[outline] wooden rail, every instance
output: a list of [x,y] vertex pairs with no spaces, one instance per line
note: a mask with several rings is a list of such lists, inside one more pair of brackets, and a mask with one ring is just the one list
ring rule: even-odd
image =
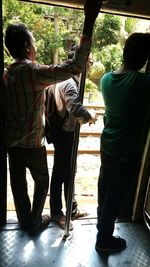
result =
[[[99,131],[91,131],[93,132],[87,131],[80,131],[80,137],[87,137],[89,136],[94,137],[98,137],[98,139],[101,135],[101,132]],[[78,149],[78,154],[85,154],[98,155],[100,154],[100,150],[98,149]],[[86,108],[91,109],[95,109],[97,114],[99,115],[103,115],[104,113],[105,106],[104,108],[104,106],[92,105],[84,105]],[[47,154],[49,155],[53,155],[54,153],[54,148],[52,147],[47,147]]]
[[[92,149],[79,149],[78,152],[78,154],[84,154],[99,155],[100,154],[100,150]],[[54,153],[54,149],[53,148],[51,149],[47,149],[47,154],[49,155],[53,155]]]
[[[98,155],[100,154],[100,150],[98,149],[78,149],[78,154],[85,154]],[[80,132],[80,136],[83,137],[91,136],[94,137],[98,137],[98,139],[101,135],[101,132]],[[51,147],[47,147],[47,153],[48,155],[52,155],[54,154],[54,150],[53,146]]]
[[105,107],[104,106],[96,105],[92,105],[88,104],[90,105],[84,105],[84,107],[86,107],[88,109],[97,109],[102,110],[100,109],[105,110]]
[[84,105],[84,107],[88,108],[86,109],[91,109],[95,110],[95,111],[97,115],[102,115],[100,116],[104,115],[105,107],[104,106],[94,105]]
[[101,132],[96,132],[98,131],[94,132],[90,132],[86,131],[88,132],[83,131],[85,132],[80,132],[80,136],[83,137],[91,136],[94,137],[100,137],[101,136]]

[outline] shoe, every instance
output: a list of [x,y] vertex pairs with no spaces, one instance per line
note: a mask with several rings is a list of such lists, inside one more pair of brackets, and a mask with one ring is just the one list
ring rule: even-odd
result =
[[118,252],[126,248],[126,241],[123,239],[119,237],[112,236],[112,237],[109,241],[102,244],[101,244],[97,242],[95,246],[96,251],[102,253],[100,252],[113,253]]
[[33,235],[34,235],[42,231],[47,228],[50,222],[50,216],[48,215],[42,215],[42,217],[41,222],[35,225],[32,225],[28,230],[28,234]]
[[89,214],[83,210],[81,210],[77,209],[73,214],[72,212],[71,220],[76,220],[80,218],[88,216]]
[[27,231],[31,228],[31,224],[24,223],[20,223],[20,226],[23,231]]
[[[58,214],[56,215],[52,215],[51,218],[52,223],[53,222],[58,226],[63,229],[65,229],[66,223],[66,216],[63,214]],[[73,230],[73,225],[70,221],[69,230]]]

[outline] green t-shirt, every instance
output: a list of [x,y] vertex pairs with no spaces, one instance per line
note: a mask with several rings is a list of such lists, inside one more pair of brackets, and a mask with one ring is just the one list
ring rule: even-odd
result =
[[101,138],[101,150],[111,156],[115,158],[137,153],[141,152],[143,147],[143,143],[145,136],[145,125],[147,124],[146,119],[149,113],[148,109],[150,104],[150,74],[132,71],[124,74],[115,74],[111,72],[107,73],[102,77],[101,82],[101,87],[102,93],[104,100],[105,106],[104,123],[104,127],[103,132]]

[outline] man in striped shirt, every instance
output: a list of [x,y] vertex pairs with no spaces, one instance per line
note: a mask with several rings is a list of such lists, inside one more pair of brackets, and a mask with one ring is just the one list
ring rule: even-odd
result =
[[[5,38],[5,44],[14,61],[4,73],[4,78],[6,101],[6,136],[9,159],[10,177],[11,185],[18,219],[21,227],[31,233],[34,233],[46,227],[50,221],[49,215],[41,216],[48,190],[49,180],[46,150],[44,143],[45,136],[44,131],[44,115],[45,93],[45,88],[50,85],[67,79],[81,72],[84,68],[90,51],[93,26],[101,5],[101,1],[96,0],[94,6],[92,0],[87,0],[85,7],[85,16],[83,32],[80,42],[73,59],[54,66],[40,65],[35,62],[36,56],[36,49],[33,36],[24,24],[12,24],[7,27]],[[28,194],[26,176],[26,166],[30,171],[35,184],[32,208]]]

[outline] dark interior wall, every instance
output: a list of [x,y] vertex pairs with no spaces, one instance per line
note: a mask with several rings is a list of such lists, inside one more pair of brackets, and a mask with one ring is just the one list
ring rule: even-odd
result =
[[[4,94],[3,79],[2,79],[4,67],[4,62],[3,57],[4,59],[3,52],[3,39],[4,38],[0,38],[0,226],[6,223],[6,198],[7,178],[7,161],[5,141],[5,126],[4,107]],[[3,35],[2,13],[2,1],[0,1],[0,36],[2,37]]]

